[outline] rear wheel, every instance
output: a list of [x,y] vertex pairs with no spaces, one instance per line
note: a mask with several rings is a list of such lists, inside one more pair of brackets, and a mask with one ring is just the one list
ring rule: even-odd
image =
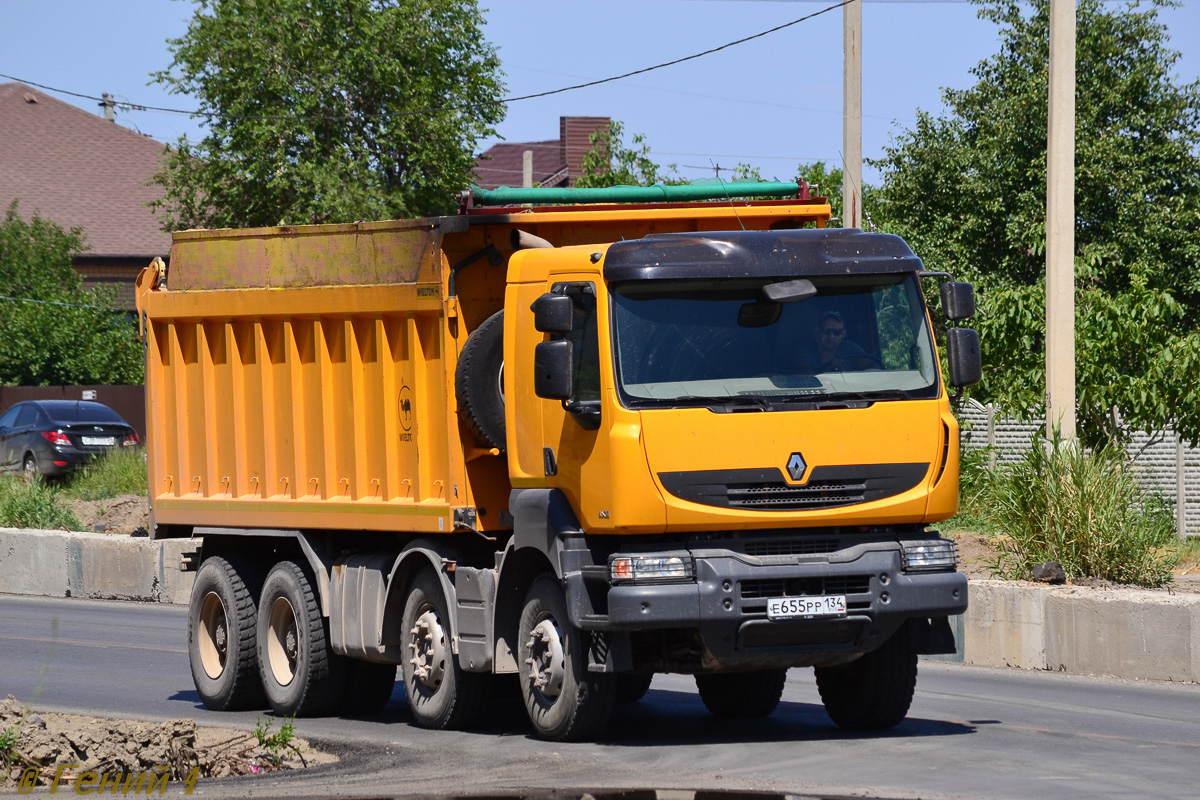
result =
[[627,704],[639,702],[643,698],[650,688],[654,675],[653,673],[618,673],[617,680],[615,702],[619,704]]
[[545,573],[533,581],[527,593],[518,633],[518,667],[523,669],[521,685],[528,715],[539,738],[556,741],[577,741],[593,739],[601,734],[609,721],[616,697],[617,677],[614,673],[588,672],[585,634],[571,626],[562,589],[554,574]]
[[263,707],[266,703],[256,657],[256,631],[257,605],[262,579],[261,571],[253,561],[236,556],[216,557],[205,560],[197,573],[189,603],[189,659],[195,687],[204,705],[213,710],[234,710]]
[[277,715],[319,716],[334,713],[343,695],[349,659],[334,654],[330,646],[326,620],[322,617],[316,593],[307,571],[296,562],[283,561],[276,564],[267,575],[259,604],[257,629],[258,659],[263,685],[271,707]]
[[489,675],[462,672],[452,649],[452,636],[446,602],[438,576],[428,566],[418,570],[412,579],[403,615],[404,649],[402,668],[404,686],[415,723],[421,727],[439,729],[465,729],[476,723],[485,711],[490,694]]
[[906,628],[902,628],[882,646],[847,665],[814,669],[817,687],[827,713],[839,727],[851,730],[884,730],[895,726],[905,718],[914,694],[917,675],[917,655],[912,651]]
[[387,705],[395,688],[397,669],[396,664],[384,664],[355,660],[350,660],[347,670],[343,708],[347,714],[368,716],[380,713]]
[[33,454],[27,454],[22,465],[22,477],[28,481],[34,481],[40,474]]
[[700,696],[706,707],[713,715],[724,718],[759,718],[769,716],[779,704],[786,679],[787,669],[773,669],[755,672],[741,673],[721,673],[696,675],[695,679]]

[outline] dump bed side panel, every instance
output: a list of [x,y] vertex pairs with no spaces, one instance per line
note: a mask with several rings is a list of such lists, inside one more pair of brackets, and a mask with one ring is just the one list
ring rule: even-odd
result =
[[[173,252],[172,289],[147,293],[142,304],[148,319],[149,468],[156,523],[268,528],[327,528],[431,532],[452,530],[452,507],[468,505],[463,469],[451,388],[453,351],[448,355],[440,280],[441,258],[437,242],[393,242],[395,284],[367,286],[336,285],[322,269],[322,286],[177,290],[177,286],[257,284],[262,277],[320,268],[322,252],[334,271],[360,236],[357,232],[316,238],[305,248],[242,270],[241,279],[232,274],[244,258],[263,251],[252,236],[207,237],[179,240]],[[205,264],[226,264],[221,280],[205,278]]]

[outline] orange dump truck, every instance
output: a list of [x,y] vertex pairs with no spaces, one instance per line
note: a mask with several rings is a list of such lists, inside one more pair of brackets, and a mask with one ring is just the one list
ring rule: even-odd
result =
[[[196,537],[183,566],[197,571],[189,612],[189,654],[197,691],[210,709],[271,707],[278,714],[370,713],[388,703],[399,672],[416,724],[436,728],[466,728],[491,699],[490,676],[516,672],[535,732],[554,741],[595,737],[617,702],[639,700],[656,672],[693,673],[703,702],[717,716],[764,716],[777,707],[788,668],[814,666],[823,703],[839,726],[884,729],[904,719],[915,687],[917,654],[953,652],[948,616],[964,611],[968,592],[951,544],[928,527],[957,511],[958,432],[946,388],[979,379],[978,338],[952,322],[947,331],[949,380],[942,377],[917,256],[897,236],[826,228],[830,206],[793,183],[782,200],[736,200],[648,202],[646,195],[500,191],[468,193],[457,216],[406,221],[175,233],[169,269],[158,261],[139,278],[139,306],[147,344],[148,461],[154,537]],[[941,285],[942,314],[953,322],[974,313],[972,287],[949,280]],[[780,193],[774,183],[748,191]]]

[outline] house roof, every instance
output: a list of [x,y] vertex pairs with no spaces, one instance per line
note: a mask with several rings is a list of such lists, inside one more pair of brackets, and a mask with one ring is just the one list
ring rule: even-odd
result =
[[563,169],[560,153],[560,140],[554,140],[523,143],[497,143],[484,152],[476,161],[476,182],[481,188],[492,189],[502,186],[518,187],[522,185],[523,175],[523,153],[527,150],[533,150],[533,184],[538,187]]
[[494,189],[501,186],[521,187],[523,179],[523,153],[528,150],[533,152],[532,186],[556,187],[574,185],[582,175],[582,164],[585,156],[592,148],[590,138],[595,131],[608,129],[611,123],[610,117],[592,116],[561,116],[560,121],[560,134],[558,139],[523,143],[497,143],[476,158],[476,184],[485,189]]
[[66,228],[81,227],[86,235],[86,257],[130,256],[140,258],[168,255],[171,239],[145,204],[162,196],[160,187],[143,185],[158,171],[163,144],[20,83],[0,84],[0,214],[15,200],[19,201],[19,213],[28,220],[36,210],[40,216]]

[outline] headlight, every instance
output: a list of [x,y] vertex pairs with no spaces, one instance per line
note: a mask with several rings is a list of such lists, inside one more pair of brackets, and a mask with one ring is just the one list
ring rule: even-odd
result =
[[954,541],[942,539],[906,541],[901,543],[903,552],[903,567],[905,572],[923,572],[955,570],[957,565],[956,548]]
[[622,555],[612,556],[609,560],[609,568],[610,580],[614,583],[681,581],[693,580],[695,576],[694,563],[690,554],[671,554]]

